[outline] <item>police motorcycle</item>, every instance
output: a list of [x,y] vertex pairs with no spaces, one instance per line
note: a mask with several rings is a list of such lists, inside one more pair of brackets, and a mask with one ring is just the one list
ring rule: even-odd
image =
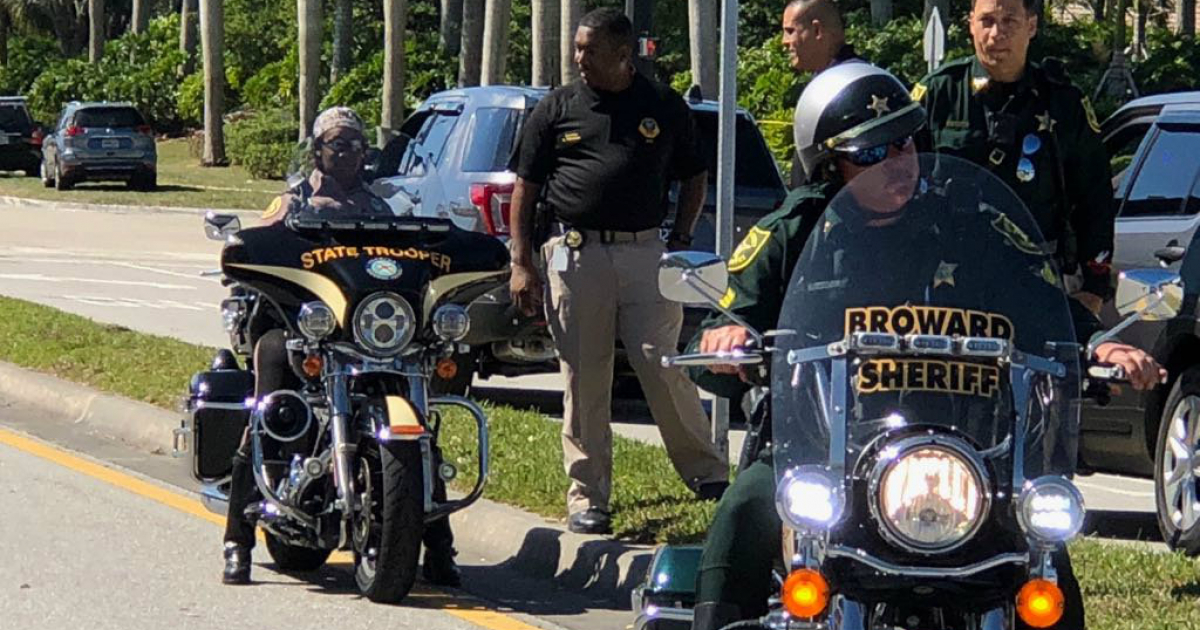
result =
[[[481,495],[488,476],[488,421],[481,407],[463,397],[430,395],[430,380],[453,369],[454,357],[470,342],[474,319],[469,305],[481,295],[507,283],[508,250],[494,238],[458,229],[447,220],[393,216],[326,215],[307,207],[272,225],[242,229],[238,217],[211,213],[204,219],[207,236],[224,242],[220,272],[233,294],[221,306],[232,349],[219,351],[211,369],[193,376],[185,420],[176,434],[176,454],[190,452],[191,473],[202,485],[202,501],[213,513],[226,513],[233,456],[248,424],[255,483],[263,498],[246,511],[265,530],[267,550],[283,570],[314,570],[336,549],[354,552],[357,587],[372,601],[397,602],[406,596],[415,580],[424,526],[473,504]],[[260,317],[272,317],[286,329],[286,349],[302,387],[255,399],[250,326]],[[477,474],[472,489],[459,500],[439,500],[435,479],[449,481],[458,475],[457,467],[437,456],[443,409],[463,409],[477,427]]]
[[[989,172],[953,158],[921,155],[916,195],[934,202],[909,202],[900,218],[875,218],[863,210],[874,191],[896,184],[865,172],[839,193],[815,228],[791,277],[776,331],[753,332],[758,348],[718,355],[664,357],[664,365],[769,365],[776,510],[783,525],[768,615],[733,625],[769,629],[1007,629],[1052,627],[1064,615],[1064,598],[1051,555],[1079,533],[1086,513],[1082,495],[1072,482],[1081,395],[1101,395],[1124,374],[1114,366],[1092,365],[1081,375],[1081,357],[1134,321],[1172,318],[1184,295],[1178,275],[1162,270],[1136,270],[1121,274],[1116,302],[1125,322],[1081,348],[1058,272],[1037,247],[1037,225],[1017,196]],[[690,628],[700,547],[665,547],[656,552],[644,582],[633,594],[636,630]],[[664,256],[659,272],[661,294],[675,301],[719,306],[729,278],[724,262],[708,253],[684,252]]]

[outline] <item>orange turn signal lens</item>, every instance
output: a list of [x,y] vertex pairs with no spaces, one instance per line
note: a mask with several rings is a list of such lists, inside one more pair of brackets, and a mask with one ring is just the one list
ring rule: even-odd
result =
[[444,380],[451,380],[458,374],[458,365],[452,358],[444,358],[439,360],[436,366],[436,373],[438,377]]
[[1061,590],[1055,583],[1041,579],[1035,579],[1028,582],[1022,587],[1017,596],[1017,612],[1022,621],[1034,628],[1047,628],[1056,624],[1064,615],[1065,599]]
[[321,375],[323,367],[323,359],[318,355],[308,355],[304,360],[302,364],[302,368],[305,375],[311,378],[315,378]]
[[785,581],[782,594],[782,600],[785,607],[792,616],[799,618],[812,618],[824,611],[829,601],[829,586],[824,577],[816,571],[809,569],[799,569],[791,573]]
[[422,435],[425,433],[425,429],[420,425],[393,425],[389,427],[389,432],[393,435]]

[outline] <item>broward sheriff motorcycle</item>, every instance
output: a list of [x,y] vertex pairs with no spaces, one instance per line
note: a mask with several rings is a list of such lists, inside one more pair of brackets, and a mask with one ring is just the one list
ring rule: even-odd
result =
[[[488,422],[481,408],[461,396],[429,397],[428,386],[433,374],[452,379],[456,354],[470,349],[473,301],[507,283],[508,250],[492,237],[459,230],[446,220],[382,216],[326,216],[306,208],[273,225],[242,229],[236,216],[210,214],[205,220],[208,237],[225,240],[220,270],[234,294],[221,306],[234,350],[219,353],[212,370],[197,374],[192,381],[188,415],[177,435],[176,451],[192,450],[192,474],[201,482],[204,505],[216,513],[226,512],[232,458],[248,422],[254,478],[263,498],[246,511],[265,530],[267,550],[283,570],[314,570],[335,550],[353,551],[358,589],[373,601],[395,602],[405,598],[415,579],[424,525],[470,505],[481,495],[488,473]],[[455,466],[436,457],[442,415],[437,410],[448,407],[464,409],[478,428],[477,478],[471,491],[460,500],[438,501],[434,476],[448,481],[458,474]],[[303,386],[294,391],[277,391],[255,401],[249,325],[261,317],[272,317],[287,329],[287,353]],[[234,354],[242,355],[247,368],[240,369]]]
[[[1064,600],[1050,555],[1080,532],[1085,511],[1082,497],[1072,482],[1082,382],[1078,346],[1066,297],[1043,289],[1062,285],[1052,264],[1038,253],[1036,224],[1016,195],[987,171],[951,158],[919,157],[922,193],[942,196],[942,207],[985,215],[985,220],[946,221],[921,242],[889,242],[850,222],[861,214],[862,184],[872,180],[860,175],[830,203],[794,270],[776,331],[753,332],[767,350],[667,358],[669,365],[771,364],[771,404],[777,511],[783,523],[775,595],[764,618],[736,625],[772,629],[1013,629],[1018,618],[1030,627],[1050,627],[1062,617]],[[635,591],[636,629],[689,628],[698,547],[665,547],[656,554],[645,584]],[[660,268],[660,289],[671,300],[718,305],[729,278],[723,261],[710,255],[688,252],[666,256]],[[1179,276],[1160,269],[1123,273],[1115,302],[1129,320],[1173,317],[1183,297]],[[998,248],[1028,249],[1025,268],[990,268],[985,265],[1010,253]],[[1021,282],[971,282],[972,274],[1023,274],[1030,291],[1013,291]],[[1092,366],[1088,383],[1106,391],[1104,380],[1121,377],[1114,368]],[[848,234],[833,252],[817,250],[819,238],[844,228]]]

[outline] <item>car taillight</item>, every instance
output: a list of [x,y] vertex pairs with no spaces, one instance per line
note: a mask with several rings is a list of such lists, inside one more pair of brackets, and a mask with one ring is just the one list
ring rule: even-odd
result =
[[85,131],[83,127],[77,126],[72,126],[67,128],[64,132],[66,136],[70,137],[74,137],[78,136],[83,135]]
[[472,204],[479,212],[488,232],[493,235],[508,235],[510,231],[511,199],[513,190],[513,184],[473,184],[470,188],[470,199]]
[[42,130],[38,129],[34,129],[31,135],[30,143],[35,146],[42,146],[44,138],[44,134]]
[[152,135],[153,131],[152,127],[148,125],[137,126],[136,130],[139,134],[146,135]]

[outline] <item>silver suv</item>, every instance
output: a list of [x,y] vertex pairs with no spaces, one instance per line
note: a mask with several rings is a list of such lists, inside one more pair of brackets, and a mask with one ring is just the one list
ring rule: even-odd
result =
[[68,190],[78,183],[86,181],[125,181],[131,189],[148,191],[156,189],[157,155],[153,130],[136,108],[130,103],[87,103],[73,102],[66,105],[53,132],[43,143],[43,157],[42,180],[45,186]]

